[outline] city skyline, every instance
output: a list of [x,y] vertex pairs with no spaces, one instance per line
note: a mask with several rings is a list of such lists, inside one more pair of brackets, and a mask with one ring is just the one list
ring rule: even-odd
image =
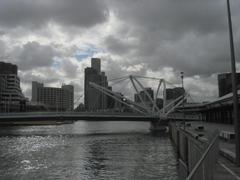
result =
[[[185,71],[185,87],[195,98],[203,101],[218,98],[217,73],[230,72],[230,60],[226,11],[226,2],[222,0],[190,2],[186,0],[180,2],[151,0],[150,2],[138,1],[119,2],[106,0],[102,1],[60,1],[59,6],[54,6],[55,0],[39,2],[25,1],[25,7],[16,1],[11,2],[4,0],[0,2],[1,11],[0,22],[0,60],[10,62],[19,65],[19,75],[22,80],[23,92],[27,97],[31,97],[31,81],[36,80],[45,83],[49,86],[59,86],[63,83],[72,84],[76,87],[76,98],[83,94],[83,84],[84,68],[90,65],[89,60],[93,57],[98,57],[102,59],[103,68],[107,76],[112,78],[124,76],[126,74],[138,74],[157,77],[166,79],[177,84],[180,82],[180,72]],[[237,67],[239,71],[239,35],[240,25],[238,21],[240,15],[238,11],[239,1],[231,0],[235,41]],[[18,11],[13,9],[18,6]],[[36,17],[33,12],[38,12]],[[46,9],[45,3],[48,5]],[[12,14],[15,18],[11,18]]]
[[0,179],[123,179],[134,179],[145,180],[152,179],[207,180],[240,179],[240,26],[240,0],[73,0],[0,0],[0,138],[1,150]]

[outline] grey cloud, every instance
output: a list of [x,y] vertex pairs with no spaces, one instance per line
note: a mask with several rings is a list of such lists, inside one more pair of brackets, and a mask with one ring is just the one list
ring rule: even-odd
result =
[[66,75],[66,77],[71,78],[75,78],[77,75],[77,71],[78,67],[69,60],[68,59],[64,59],[61,64],[62,68]]
[[[109,79],[128,75],[134,73],[145,75],[148,70],[155,72],[161,71],[165,67],[172,67],[174,74],[184,70],[186,76],[190,78],[197,74],[206,74],[207,77],[213,73],[228,71],[230,64],[229,45],[226,12],[226,0],[147,0],[106,0],[102,1],[98,0],[44,0],[40,1],[24,0],[2,0],[0,3],[0,27],[4,33],[6,33],[9,39],[14,37],[8,29],[14,30],[21,37],[31,34],[33,29],[43,28],[47,28],[41,31],[41,35],[34,33],[39,37],[46,37],[45,33],[51,35],[51,31],[46,25],[51,22],[61,25],[60,32],[65,33],[69,40],[74,38],[80,35],[84,37],[84,33],[96,29],[88,28],[97,24],[105,22],[108,17],[108,11],[113,12],[116,17],[116,21],[120,20],[121,25],[113,26],[114,31],[110,30],[110,34],[104,34],[105,38],[101,41],[109,53],[109,57],[103,57],[103,66]],[[31,82],[31,79],[53,83],[57,82],[60,78],[64,81],[76,77],[80,72],[83,76],[83,70],[75,67],[71,62],[62,61],[60,71],[65,73],[64,78],[51,70],[50,66],[53,66],[53,59],[56,55],[60,59],[68,58],[72,56],[77,47],[72,47],[73,49],[56,44],[42,45],[37,42],[30,42],[20,47],[14,48],[11,53],[22,71],[26,71],[27,74],[21,76],[24,81]],[[240,16],[239,11],[240,3],[236,0],[231,1],[232,7],[234,31],[236,35],[236,53],[240,58],[238,50],[240,46],[239,36],[240,28],[239,18]],[[211,83],[202,82],[191,87],[199,94],[209,93],[213,94],[214,90],[208,92],[203,89],[197,90],[200,86],[207,86]],[[47,75],[40,78],[35,74],[31,74],[30,69],[39,68],[36,70]],[[139,64],[145,64],[145,66],[137,71],[130,71]],[[5,53],[5,44],[0,42],[0,53]],[[206,78],[201,77],[202,81],[207,81]],[[106,28],[97,25],[96,28]],[[119,59],[111,59],[111,57],[117,58]]]
[[132,49],[133,49],[133,46],[127,42],[118,38],[113,36],[109,36],[105,39],[105,43],[107,46],[108,50],[109,50],[114,53],[116,53],[122,55],[123,55]]
[[[155,71],[159,68],[168,67],[173,67],[175,71],[183,71],[189,76],[200,74],[210,74],[229,70],[229,42],[228,38],[226,1],[222,0],[202,0],[204,1],[190,0],[179,1],[173,0],[151,0],[147,1],[139,0],[124,0],[122,1],[108,1],[117,17],[123,21],[131,33],[124,35],[116,32],[115,37],[121,36],[121,41],[114,39],[106,41],[106,46],[112,53],[119,54],[113,47],[121,49],[121,45],[127,45],[128,48],[124,51],[124,58],[132,59],[132,65],[139,63],[147,63],[149,68]],[[235,1],[231,1],[234,20],[239,19],[240,15],[236,10],[240,3]],[[134,45],[128,46],[127,39],[132,38],[138,39]],[[240,23],[234,23],[235,32],[240,32]],[[236,47],[240,47],[238,38],[236,41]],[[236,55],[239,56],[239,50]]]
[[20,0],[0,0],[0,25],[10,28],[21,27],[25,27],[36,29],[40,27],[44,27],[48,22],[55,22],[62,25],[67,26],[86,27],[90,27],[96,24],[104,22],[108,16],[108,11],[102,2],[95,0],[66,0],[43,0],[39,1],[25,0],[18,1]]
[[185,80],[186,91],[190,94],[194,101],[211,101],[217,98],[218,96],[217,80],[217,76],[215,75],[211,76],[203,76],[187,78]]
[[198,36],[190,37],[185,37],[183,41],[171,42],[168,44],[159,45],[159,47],[156,54],[150,56],[149,63],[150,68],[155,69],[160,66],[168,66],[172,67],[176,70],[185,71],[187,75],[204,74],[211,74],[213,73],[227,71],[229,67],[229,61],[230,57],[229,52],[228,38],[226,33],[226,36],[215,35],[196,37]]
[[52,69],[48,67],[44,67],[37,70],[38,74],[36,74],[32,71],[19,71],[19,75],[21,79],[21,82],[26,84],[30,84],[31,86],[32,81],[36,81],[41,82],[48,84],[59,82],[60,77],[59,76],[57,72]]
[[6,34],[7,33],[3,30],[0,30],[0,37]]
[[0,60],[4,60],[4,59],[6,56],[6,46],[4,42],[0,40]]
[[24,91],[25,96],[29,98],[30,101],[31,99],[32,93],[32,89],[33,88],[29,87],[25,89],[27,90]]
[[57,53],[58,52],[49,45],[42,45],[37,42],[28,42],[28,43],[23,45],[22,47],[18,47],[14,49],[12,53],[16,58],[16,60],[15,60],[18,65],[20,70],[32,70],[35,68],[44,67],[48,67],[52,65],[54,61],[53,59],[54,57]]
[[[174,32],[178,34],[185,33],[192,31],[200,33],[206,33],[218,31],[227,27],[225,22],[226,10],[226,6],[225,1],[214,0],[208,1],[210,0],[186,0],[182,1],[170,0],[151,0],[147,1],[141,0],[134,0],[112,1],[112,0],[108,2],[113,6],[113,9],[115,9],[115,13],[121,18],[125,20],[134,23],[130,25],[140,24],[151,31],[149,32],[159,31]],[[172,32],[170,36],[174,35]]]

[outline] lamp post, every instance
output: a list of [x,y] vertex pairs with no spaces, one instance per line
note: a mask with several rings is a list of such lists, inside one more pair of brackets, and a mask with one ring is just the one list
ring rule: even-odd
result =
[[183,92],[182,96],[183,96],[182,101],[183,113],[183,117],[184,129],[185,131],[185,125],[186,125],[185,121],[184,110],[184,92],[185,94],[184,85],[184,80],[183,82],[184,78],[184,72],[179,73],[181,74],[182,84],[182,88]]
[[228,16],[229,34],[230,45],[231,57],[231,71],[232,84],[233,100],[233,104],[234,120],[235,138],[235,143],[236,147],[235,152],[236,150],[236,157],[235,161],[238,166],[240,165],[240,146],[239,139],[240,141],[239,126],[240,125],[238,119],[239,121],[238,98],[236,82],[236,72],[235,57],[234,46],[233,35],[232,26],[231,13],[230,4],[229,0],[227,0],[227,8]]

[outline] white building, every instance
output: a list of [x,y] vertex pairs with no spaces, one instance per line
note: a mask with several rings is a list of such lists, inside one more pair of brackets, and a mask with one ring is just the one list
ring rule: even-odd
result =
[[62,85],[62,87],[61,88],[51,87],[44,87],[44,85],[43,83],[39,83],[35,81],[33,81],[32,84],[32,102],[34,103],[38,103],[46,105],[47,109],[50,111],[72,111],[74,107],[74,87],[71,85]]

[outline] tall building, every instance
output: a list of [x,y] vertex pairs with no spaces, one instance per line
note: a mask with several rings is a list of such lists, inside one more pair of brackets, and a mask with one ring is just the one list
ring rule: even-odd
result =
[[145,91],[148,93],[152,99],[153,101],[154,97],[154,90],[153,92],[152,88],[148,87],[147,89],[146,87],[144,92],[144,90],[140,91],[139,93],[134,95],[134,101],[137,103],[142,103],[141,99],[143,100],[145,104],[149,107],[152,107],[153,105],[150,98],[149,98],[145,92]]
[[163,99],[161,98],[157,98],[156,100],[156,104],[159,109],[162,109],[163,107]]
[[1,74],[13,74],[17,75],[18,69],[17,65],[15,65],[10,63],[0,62],[0,70]]
[[0,62],[0,112],[16,112],[25,111],[26,103],[26,99],[23,94],[20,87],[20,79],[17,74],[18,70],[17,66],[13,64],[10,63]]
[[175,87],[177,88],[169,89],[171,88],[167,89],[166,90],[166,100],[171,100],[175,99],[184,94],[185,90],[181,87]]
[[[219,93],[219,97],[221,97],[227,94],[232,92],[232,88],[231,73],[223,73],[218,75],[218,85]],[[237,82],[237,88],[240,89],[240,73],[238,73],[236,74]]]
[[39,102],[39,98],[38,93],[39,90],[38,89],[44,88],[44,84],[43,83],[35,82],[37,81],[32,81],[32,100],[31,101],[36,103]]
[[91,67],[97,71],[97,73],[100,73],[101,71],[101,59],[99,58],[92,58],[91,61]]
[[[166,105],[170,103],[177,98],[185,93],[185,90],[181,87],[175,87],[177,88],[169,89],[171,88],[166,89]],[[175,105],[173,103],[171,106],[168,107],[171,108]]]
[[107,77],[105,74],[105,72],[101,72],[101,60],[98,58],[92,58],[91,61],[91,67],[89,67],[85,68],[84,90],[84,102],[86,110],[93,111],[105,109],[109,108],[108,107],[108,98],[105,94],[94,88],[89,85],[90,81],[106,88],[110,88],[108,85]]
[[39,83],[35,81],[33,81],[32,84],[32,102],[35,103],[47,105],[46,106],[49,111],[72,111],[74,107],[74,87],[71,85],[62,85],[62,87],[61,88],[51,87],[44,87],[44,85],[43,83]]
[[[122,103],[116,100],[111,98],[110,101],[113,105],[113,107],[111,106],[112,109],[114,109],[115,112],[122,112],[126,109],[128,109],[128,107]],[[119,99],[123,100],[124,98],[123,94],[119,92],[116,92],[116,94],[120,97],[122,97]]]

